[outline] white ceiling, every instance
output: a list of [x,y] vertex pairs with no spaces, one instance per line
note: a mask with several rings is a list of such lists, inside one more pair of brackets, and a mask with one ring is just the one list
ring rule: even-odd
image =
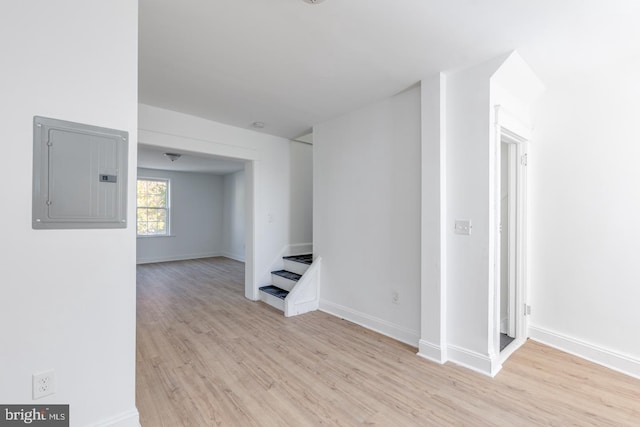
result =
[[640,0],[328,0],[313,6],[300,0],[140,0],[140,71],[139,94],[140,102],[241,127],[248,127],[255,121],[265,122],[262,132],[292,138],[307,132],[312,125],[400,92],[432,73],[451,70],[483,61],[516,49],[546,83],[551,84],[573,74],[603,68],[640,54]]
[[240,161],[216,156],[199,154],[195,155],[183,152],[178,152],[182,156],[173,162],[163,154],[169,150],[140,144],[138,144],[138,161],[137,166],[142,168],[157,169],[184,172],[206,173],[211,174],[222,175],[239,171],[244,169],[244,162]]

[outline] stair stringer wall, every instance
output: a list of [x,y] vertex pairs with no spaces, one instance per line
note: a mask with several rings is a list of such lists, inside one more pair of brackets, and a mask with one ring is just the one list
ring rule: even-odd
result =
[[317,310],[319,309],[320,297],[321,269],[322,259],[318,256],[290,292],[284,302],[284,313],[285,317],[289,317]]

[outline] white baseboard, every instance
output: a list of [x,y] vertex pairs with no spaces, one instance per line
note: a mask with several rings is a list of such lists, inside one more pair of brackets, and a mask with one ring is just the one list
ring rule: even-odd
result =
[[418,331],[414,331],[373,316],[353,310],[347,307],[324,300],[320,300],[320,310],[332,315],[342,318],[379,333],[409,345],[415,347],[419,340],[420,336]]
[[311,243],[300,243],[296,244],[290,244],[289,247],[288,251],[289,255],[297,255],[308,254],[313,252],[313,244]]
[[163,256],[147,258],[138,258],[136,261],[137,264],[155,263],[162,262],[179,261],[193,259],[206,258],[222,256],[222,253],[218,252],[212,252],[208,253],[188,254],[183,254]]
[[125,412],[90,425],[90,427],[140,427],[139,416],[138,410],[134,408],[134,409]]
[[220,253],[220,257],[221,256],[235,260],[241,262],[245,262],[245,258],[244,254],[240,255],[241,254],[234,254],[230,252],[223,251]]
[[447,348],[447,356],[449,361],[487,376],[494,377],[501,369],[502,365],[493,360],[489,357],[476,352],[453,345],[449,345]]
[[447,360],[446,349],[441,347],[441,346],[430,343],[424,340],[420,339],[419,342],[419,350],[417,355],[424,358],[440,364],[444,364]]
[[531,339],[558,349],[630,376],[640,379],[640,360],[635,358],[624,355],[562,334],[539,327],[530,325],[529,328],[529,335]]

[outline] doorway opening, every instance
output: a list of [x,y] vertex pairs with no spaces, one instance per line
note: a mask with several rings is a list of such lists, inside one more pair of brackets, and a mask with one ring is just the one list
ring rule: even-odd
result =
[[[213,145],[203,150],[186,150],[179,144],[157,145],[153,143],[140,142],[139,147],[163,152],[168,150],[181,153],[181,160],[186,159],[190,160],[189,169],[179,171],[184,172],[202,172],[211,173],[210,168],[223,170],[217,175],[224,175],[224,168],[232,167],[234,171],[239,170],[243,171],[242,184],[234,195],[233,205],[242,207],[242,214],[238,219],[244,223],[234,223],[240,230],[237,234],[241,241],[237,242],[234,246],[238,250],[232,251],[235,256],[225,255],[226,256],[244,262],[244,296],[249,299],[254,300],[258,299],[257,281],[255,275],[255,159],[250,156],[243,156],[229,155],[223,150]],[[138,167],[142,166],[139,158]],[[174,168],[177,172],[180,168]],[[171,169],[167,167],[163,169]]]
[[516,231],[517,217],[517,208],[516,204],[517,198],[517,146],[502,139],[500,153],[501,163],[500,186],[500,274],[499,278],[500,284],[500,352],[504,351],[506,347],[516,339],[516,309],[515,305],[516,287],[515,275],[516,271],[515,259],[517,255],[517,235]]
[[510,130],[502,123],[498,122],[497,129],[496,169],[496,192],[495,205],[496,219],[495,290],[494,343],[499,362],[502,363],[525,342],[527,338],[526,271],[526,243],[527,183],[526,177],[528,138]]

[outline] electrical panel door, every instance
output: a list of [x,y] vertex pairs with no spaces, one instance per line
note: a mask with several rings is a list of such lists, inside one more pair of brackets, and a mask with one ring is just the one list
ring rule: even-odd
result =
[[53,229],[122,228],[126,227],[127,162],[128,152],[128,132],[35,116],[34,121],[33,219],[33,229]]

